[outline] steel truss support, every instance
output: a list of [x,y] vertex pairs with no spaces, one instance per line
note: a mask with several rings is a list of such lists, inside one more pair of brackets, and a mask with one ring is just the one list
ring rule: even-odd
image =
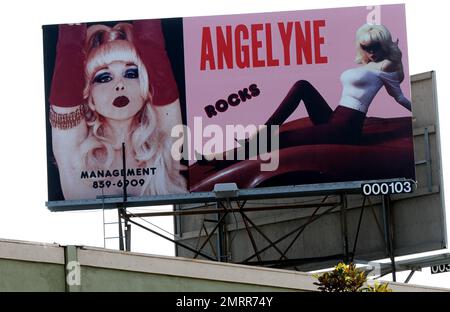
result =
[[[215,201],[216,205],[215,209],[198,209],[178,210],[161,213],[144,213],[134,214],[127,211],[127,206],[137,205],[128,199],[126,177],[124,174],[123,179],[123,194],[121,203],[116,199],[110,198],[108,205],[114,205],[118,208],[119,242],[120,250],[131,251],[131,223],[194,253],[194,258],[201,256],[207,259],[227,262],[231,260],[228,249],[228,234],[226,218],[229,213],[239,212],[252,246],[253,254],[240,263],[259,265],[266,265],[278,267],[289,267],[307,263],[338,258],[347,263],[354,260],[356,248],[361,226],[366,198],[364,197],[352,251],[349,248],[349,237],[347,219],[347,193],[354,193],[359,189],[364,181],[298,186],[294,186],[290,188],[281,187],[243,190],[239,190],[235,183],[218,184],[214,188],[214,192],[179,196],[175,195],[158,198],[150,198],[149,202],[157,204],[169,203],[208,202]],[[342,243],[342,254],[322,257],[297,259],[289,259],[287,255],[289,251],[307,227],[322,217],[334,212],[336,208],[340,208],[340,219]],[[151,229],[131,219],[138,218],[167,215],[187,215],[206,214],[214,212],[217,216],[213,229],[208,233],[204,220],[200,229],[197,246],[193,247]],[[246,213],[251,212],[275,209],[279,210],[294,208],[316,208],[312,214],[305,223],[286,234],[274,240],[267,235]],[[245,208],[247,200],[251,199],[308,196],[312,195],[326,195],[320,203],[312,204],[298,204],[281,206]],[[391,259],[393,280],[396,281],[393,226],[389,195],[382,195],[383,232],[386,251]],[[272,247],[279,255],[278,259],[270,260],[262,260],[261,254]],[[340,202],[326,203],[328,195],[339,195]],[[254,234],[257,233],[267,244],[261,248],[257,244]],[[122,143],[122,155],[123,169],[126,173],[125,144]],[[95,204],[100,204],[103,210],[108,197],[102,194],[100,201]],[[207,255],[203,250],[208,243],[215,256]],[[292,236],[294,236],[283,251],[280,244]],[[198,246],[201,236],[202,228],[205,232],[206,237],[202,244]],[[216,235],[216,251],[210,240]],[[381,228],[372,208],[377,226]],[[232,206],[232,201],[236,202],[236,207]],[[73,205],[81,204],[74,201]],[[121,224],[124,220],[124,230]],[[58,207],[57,202],[53,207]],[[256,257],[257,261],[251,262]]]
[[393,217],[391,209],[390,200],[390,195],[382,195],[382,206],[383,218],[385,241],[386,250],[389,257],[391,261],[392,275],[393,281],[396,282],[396,273],[395,256],[394,233],[394,228]]
[[[190,211],[181,211],[185,213],[179,211],[144,213],[132,213],[126,210],[119,208],[119,222],[120,230],[123,231],[120,224],[123,222],[129,226],[133,224],[171,242],[180,247],[188,250],[194,253],[194,258],[201,256],[209,260],[217,260],[228,261],[226,238],[226,228],[224,224],[226,216],[230,213],[239,212],[246,227],[246,231],[253,241],[252,245],[255,253],[251,258],[256,257],[260,260],[260,254],[270,248],[274,248],[280,255],[280,259],[290,260],[285,255],[295,241],[295,238],[284,252],[276,244],[298,231],[297,239],[307,224],[279,240],[273,242],[247,215],[246,212],[262,211],[274,209],[274,207],[263,206],[263,207],[245,208],[246,201],[242,202],[237,201],[237,207],[233,207],[231,199],[217,200],[217,209],[197,209]],[[170,215],[190,215],[211,213],[213,212],[218,213],[218,220],[203,220],[216,223],[212,230],[208,233],[204,224],[201,225],[205,233],[206,237],[202,244],[194,247],[184,244],[179,241],[158,232],[133,220],[135,218],[141,218],[153,216]],[[316,216],[315,214],[321,208],[328,208],[325,213],[326,214],[337,207],[337,203],[324,203],[326,197],[321,203],[315,204],[301,204],[287,205],[283,207],[277,207],[277,209],[309,208],[316,207],[315,213],[309,218],[308,223],[314,222],[322,215]],[[213,256],[202,252],[208,242],[212,248],[211,239],[218,233],[221,227],[222,237],[217,239],[216,249],[212,249]],[[266,247],[258,250],[253,234],[251,232],[252,228],[270,244]],[[130,238],[131,232],[125,232],[125,238]],[[200,229],[199,237],[200,239],[202,229]],[[124,241],[124,237],[122,233],[122,242]],[[221,249],[221,253],[217,252]]]
[[347,220],[347,197],[345,194],[341,194],[340,197],[340,218],[341,224],[342,244],[343,248],[344,260],[345,263],[349,263],[350,256],[349,255],[348,239]]
[[[286,255],[295,242],[306,227],[308,225],[314,222],[323,216],[328,214],[338,207],[339,203],[324,204],[325,197],[320,204],[316,204],[316,209],[313,214],[309,218],[307,222],[299,227],[274,241],[267,236],[258,225],[254,223],[244,210],[244,206],[246,202],[241,203],[237,201],[237,205],[247,233],[251,242],[254,253],[246,259],[239,263],[257,265],[268,265],[280,267],[284,267],[283,261],[290,266],[291,265],[297,263],[304,263],[305,260],[310,261],[314,259],[289,259]],[[202,250],[210,240],[215,232],[220,230],[220,224],[224,222],[225,216],[232,211],[230,199],[225,200],[227,201],[219,201],[217,206],[225,208],[225,212],[221,214],[221,216],[200,247],[194,258],[198,257],[198,252]],[[280,256],[279,259],[266,261],[261,260],[260,254],[271,248],[275,249]],[[258,249],[252,230],[258,233],[268,244],[262,248]],[[284,251],[277,245],[280,243],[295,234],[297,234]],[[227,251],[226,246],[223,242],[223,239],[218,239],[218,250]],[[322,214],[317,215],[318,210],[323,207],[328,207]],[[253,262],[249,261],[256,257],[259,261]],[[225,202],[229,208],[223,207]],[[335,259],[337,255],[334,255],[330,258]],[[343,255],[338,255],[340,259]],[[314,205],[307,205],[310,207]]]
[[[240,216],[242,227],[251,244],[252,253],[245,259],[236,263],[264,266],[279,268],[292,268],[299,270],[296,266],[325,261],[340,260],[347,262],[354,262],[365,210],[370,209],[384,241],[387,253],[391,260],[393,277],[395,281],[395,248],[393,236],[393,222],[389,196],[382,196],[382,221],[378,220],[369,197],[363,197],[358,220],[357,228],[355,233],[349,233],[348,222],[348,211],[347,194],[339,194],[339,201],[327,202],[330,195],[324,196],[318,203],[311,203],[277,206],[246,207],[247,201],[233,200],[229,198],[217,198],[216,208],[197,208],[186,211],[178,210],[167,212],[133,213],[122,208],[119,211],[119,226],[123,221],[125,225],[125,236],[124,243],[126,251],[130,249],[131,234],[128,227],[133,224],[173,243],[193,253],[193,258],[201,257],[209,260],[227,262],[234,262],[229,252],[229,242],[227,224],[227,216],[236,213]],[[323,217],[335,212],[339,212],[342,240],[342,254],[338,254],[309,258],[289,258],[288,254],[307,227]],[[204,219],[199,231],[196,246],[192,246],[172,237],[162,234],[142,224],[133,219],[165,215],[204,215],[213,213],[218,216],[214,220]],[[280,237],[272,238],[265,233],[260,225],[256,224],[247,213],[268,210],[275,209],[315,208],[303,223]],[[274,259],[263,259],[262,254],[271,248],[279,255]],[[214,223],[213,228],[207,228],[205,223]],[[208,244],[210,252],[203,251]],[[349,245],[352,236],[353,246]]]
[[415,272],[415,271],[416,270],[412,269],[409,274],[408,276],[404,282],[405,284],[408,283],[413,276]]

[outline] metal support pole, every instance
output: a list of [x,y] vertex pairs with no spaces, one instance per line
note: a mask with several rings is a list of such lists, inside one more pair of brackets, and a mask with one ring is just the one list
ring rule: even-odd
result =
[[122,208],[118,208],[118,218],[119,236],[119,248],[121,251],[125,250],[124,247],[124,239],[122,225]]
[[[230,256],[229,243],[228,241],[229,237],[227,219],[227,217],[226,216],[223,220],[223,227],[224,249],[223,253],[225,256],[225,262],[227,262],[230,260]],[[228,215],[229,213],[229,212],[232,208],[232,206],[229,198],[226,198],[226,210]]]
[[405,281],[404,283],[408,283],[412,277],[414,275],[415,271],[416,270],[412,269]]
[[395,256],[395,252],[393,236],[393,231],[392,216],[390,206],[390,195],[382,195],[382,205],[383,217],[385,240],[387,251],[390,258],[391,262],[392,277],[394,282],[396,281],[396,271]]
[[106,248],[106,230],[105,226],[106,228],[105,223],[105,211],[106,210],[102,209],[103,223],[103,236],[104,246],[102,247]]
[[105,220],[105,216],[104,199],[104,193],[103,188],[101,189],[102,195],[102,209],[103,225],[103,234],[104,246],[102,247],[106,248],[106,231]]
[[353,262],[355,257],[357,245],[359,237],[361,227],[363,216],[364,211],[365,207],[366,196],[364,196],[359,219],[356,233],[353,248],[351,253],[351,257],[350,262]]
[[[124,239],[125,239],[126,241],[126,236],[125,238],[123,232],[121,219],[124,218],[125,224],[125,230],[127,230],[128,226],[128,221],[126,215],[127,190],[126,179],[126,163],[125,148],[125,144],[123,141],[122,146],[122,156],[123,172],[123,201],[121,207],[118,208],[119,224],[119,249],[123,251],[124,250],[130,251],[129,250],[129,244],[125,243],[124,245]],[[128,245],[125,250],[125,245]],[[126,232],[125,235],[127,235]]]
[[[182,229],[183,229],[182,224],[182,217],[179,215],[175,215],[174,217],[175,227],[174,225],[175,234],[176,234],[180,237],[182,237],[183,234]],[[175,211],[181,210],[180,207],[181,206],[176,204],[174,205],[173,206]]]
[[432,192],[432,177],[431,158],[430,148],[429,137],[429,131],[428,127],[424,127],[424,142],[427,170],[427,186],[428,192]]
[[342,194],[340,195],[341,199],[341,215],[340,213],[341,221],[341,230],[342,236],[343,252],[345,256],[344,262],[347,263],[349,262],[349,247],[348,240],[347,219],[346,213],[347,207],[347,198],[346,194]]
[[[217,232],[217,241],[218,261],[223,262],[227,262],[228,260],[227,252],[226,233],[226,226],[225,217],[223,213],[219,211],[217,214],[218,229]],[[223,204],[220,202],[216,202],[216,206],[218,210],[219,209],[219,205]]]
[[126,224],[125,229],[125,250],[127,251],[131,251],[131,224]]

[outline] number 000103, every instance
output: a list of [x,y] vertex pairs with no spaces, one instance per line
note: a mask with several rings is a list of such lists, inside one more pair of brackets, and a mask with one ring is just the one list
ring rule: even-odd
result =
[[397,181],[397,182],[363,183],[361,187],[362,187],[362,193],[367,196],[370,195],[383,195],[392,194],[409,193],[413,192],[413,183],[410,181]]
[[443,265],[439,265],[431,266],[431,272],[432,274],[443,273],[450,272],[450,264],[441,264]]

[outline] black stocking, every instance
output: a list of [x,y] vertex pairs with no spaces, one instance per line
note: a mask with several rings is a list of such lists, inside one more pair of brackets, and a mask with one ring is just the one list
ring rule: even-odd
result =
[[[279,149],[299,145],[316,144],[357,144],[360,138],[363,123],[365,118],[365,114],[356,110],[348,108],[339,105],[334,112],[316,89],[307,81],[301,80],[296,82],[273,114],[267,121],[265,125],[269,126],[274,125],[282,125],[303,100],[313,126],[291,130],[281,132],[279,136]],[[237,158],[237,149],[234,149],[234,161],[220,162],[219,167],[227,166],[238,161]],[[249,146],[250,142],[246,140],[243,147],[245,148],[245,160],[255,155],[249,155]],[[270,131],[268,126],[267,140],[268,151],[272,149]],[[200,164],[205,161],[199,161]]]
[[281,132],[279,137],[280,149],[283,148],[293,146],[313,144],[357,144],[359,143],[362,131],[362,127],[365,119],[365,114],[356,110],[341,106],[338,106],[327,123],[304,128],[295,129]]
[[300,103],[303,100],[310,119],[314,125],[322,124],[328,122],[332,114],[332,110],[325,100],[315,88],[308,81],[302,80],[298,80],[291,88],[286,96],[273,114],[264,125],[281,125],[293,113]]

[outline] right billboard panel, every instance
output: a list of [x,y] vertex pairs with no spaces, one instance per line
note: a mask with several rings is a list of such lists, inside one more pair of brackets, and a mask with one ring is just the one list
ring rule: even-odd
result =
[[211,191],[217,183],[236,182],[240,188],[400,178],[415,179],[410,84],[408,66],[405,13],[403,4],[383,6],[220,16],[183,18],[184,56],[186,92],[186,122],[184,158],[189,160],[189,192]]
[[[240,213],[227,219],[228,256],[229,262],[248,263],[257,261],[256,251],[260,251],[260,264],[306,271],[332,267],[344,256],[345,250],[344,245],[343,224],[346,224],[349,250],[353,255],[355,263],[388,258],[385,240],[385,229],[383,225],[383,212],[381,196],[348,195],[346,213],[344,220],[341,208],[328,211],[329,207],[320,206],[326,203],[337,203],[343,198],[337,194],[324,196],[276,199],[249,200],[245,204],[248,215],[256,226],[250,227]],[[445,206],[440,147],[440,133],[436,89],[436,76],[434,71],[411,75],[412,91],[412,100],[414,104],[413,129],[417,187],[414,193],[391,195],[390,199],[392,236],[395,257],[447,248],[447,239]],[[206,239],[214,229],[215,224],[209,221],[217,216],[209,215],[202,218],[198,216],[176,216],[176,229],[180,242],[194,247]],[[177,256],[193,257],[194,253],[177,246]],[[215,255],[215,244],[205,245],[204,252]],[[251,208],[271,207],[273,211],[258,211]],[[268,248],[269,242],[260,233],[276,244],[276,248]],[[280,250],[286,253],[286,262],[280,261]],[[305,205],[301,208],[285,209],[294,205]],[[249,236],[249,228],[253,234],[254,244]],[[182,205],[177,209],[184,209],[192,206]],[[209,208],[216,207],[214,202]]]

